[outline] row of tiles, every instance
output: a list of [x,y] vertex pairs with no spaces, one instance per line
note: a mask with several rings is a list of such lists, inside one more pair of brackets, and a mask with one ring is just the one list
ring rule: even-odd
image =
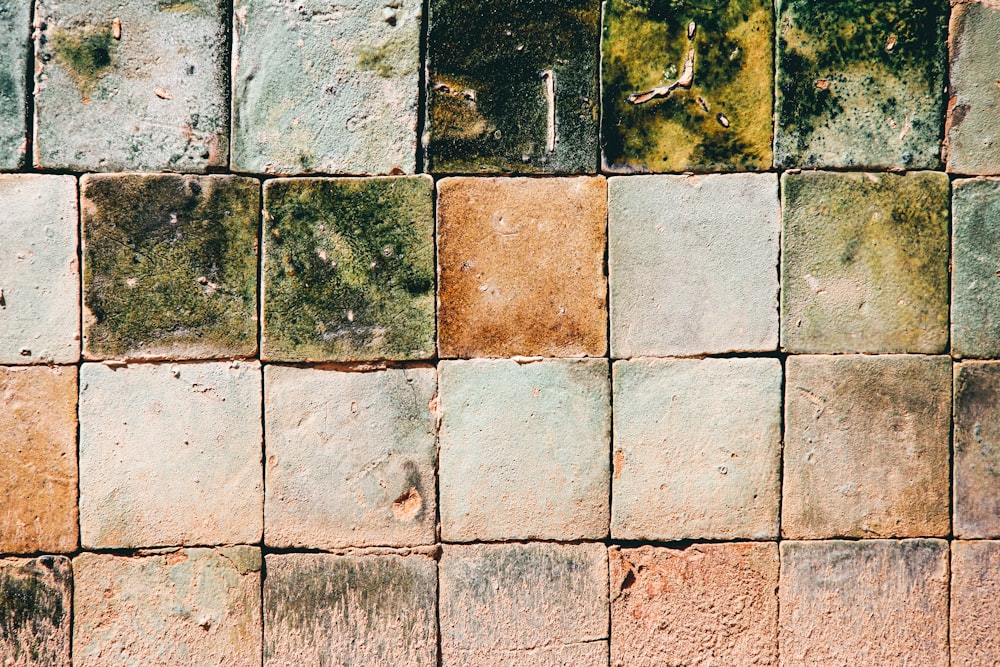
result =
[[280,667],[305,664],[397,666],[628,667],[660,665],[795,666],[890,665],[987,667],[1000,651],[1000,543],[918,539],[809,542],[705,544],[683,549],[606,547],[602,544],[444,545],[439,553],[347,555],[319,554],[268,554],[262,559],[258,548],[185,549],[134,557],[86,553],[71,560],[59,556],[0,560],[0,619],[0,651],[14,667],[189,666],[215,664]]
[[[809,173],[672,176],[514,178],[412,177],[271,179],[263,183],[247,177],[120,174],[83,176],[78,184],[74,176],[0,174],[0,204],[7,213],[0,228],[0,363],[74,363],[81,357],[79,246],[82,237],[83,355],[88,359],[262,358],[267,361],[355,361],[518,356],[595,357],[608,354],[616,358],[777,351],[820,353],[943,353],[976,358],[1000,357],[1000,179],[962,179],[953,183],[941,172]],[[258,263],[261,267],[260,342],[258,346]]]
[[0,485],[7,502],[0,520],[0,553],[72,552],[78,548],[105,549],[260,542],[277,549],[431,545],[438,535],[446,542],[605,539],[643,540],[772,539],[783,538],[920,537],[1000,538],[1000,362],[953,363],[948,357],[913,355],[793,356],[784,373],[777,359],[643,359],[616,362],[610,374],[607,360],[472,360],[363,372],[267,365],[262,371],[256,362],[114,365],[88,363],[77,367],[1,367],[0,386],[6,407],[0,417],[0,452],[7,463]]
[[[820,3],[809,0],[780,0],[776,16],[771,0],[722,0],[711,5],[655,0],[609,0],[578,0],[519,0],[499,6],[489,0],[430,0],[426,53],[426,164],[435,173],[525,172],[542,173],[593,173],[599,163],[610,172],[757,171],[789,166],[938,168],[944,140],[948,171],[967,174],[1000,174],[1000,88],[993,50],[1000,35],[1000,10],[991,2],[962,2],[951,8],[948,0],[856,0]],[[41,168],[81,171],[163,170],[195,171],[228,166],[247,173],[413,173],[417,167],[423,1],[419,0],[354,0],[338,3],[235,0],[230,26],[229,3],[211,0],[122,3],[115,0],[35,0],[34,163]],[[0,11],[0,73],[5,84],[0,102],[0,168],[18,168],[27,150],[25,114],[29,63],[31,0],[17,0]]]

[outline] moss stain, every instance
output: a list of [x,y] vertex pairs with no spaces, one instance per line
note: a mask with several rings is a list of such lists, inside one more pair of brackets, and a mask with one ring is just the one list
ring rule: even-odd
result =
[[[49,653],[54,649],[50,648],[51,636],[63,625],[67,611],[64,605],[64,593],[51,583],[41,567],[31,564],[22,567],[0,569],[0,652],[14,650],[13,657],[5,653],[5,657],[12,658],[16,661],[20,658],[28,658],[26,664],[49,664],[55,658]],[[57,570],[55,582],[61,578]]]
[[111,26],[94,26],[87,25],[70,28],[57,28],[52,32],[51,47],[56,59],[68,72],[84,98],[88,98],[102,78],[114,69],[118,42],[113,38]]

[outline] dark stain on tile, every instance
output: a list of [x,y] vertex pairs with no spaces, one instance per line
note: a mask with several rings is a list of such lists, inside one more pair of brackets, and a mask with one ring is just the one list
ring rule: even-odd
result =
[[57,61],[64,66],[80,90],[83,97],[87,98],[101,77],[114,69],[116,48],[118,43],[113,37],[111,25],[95,26],[86,24],[67,28],[58,28],[53,31],[51,48]]
[[71,600],[72,575],[69,559],[59,556],[43,556],[30,560],[0,560],[0,656],[12,662],[6,664],[23,665],[33,667],[63,667],[69,664],[69,623]]

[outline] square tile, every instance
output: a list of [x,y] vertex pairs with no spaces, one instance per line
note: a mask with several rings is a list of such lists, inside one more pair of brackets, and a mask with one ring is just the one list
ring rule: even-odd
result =
[[951,595],[949,637],[951,652],[951,665],[960,666],[987,665],[995,663],[1000,651],[1000,541],[978,541],[974,542],[954,541],[951,547]]
[[1000,397],[1000,362],[966,362],[954,366],[953,497],[953,533],[960,538],[1000,538],[1000,415],[996,412]]
[[438,655],[437,618],[437,562],[426,555],[380,555],[340,556],[329,554],[270,554],[266,557],[267,575],[264,585],[265,634],[264,667],[295,667],[306,664],[342,667],[357,665],[389,665],[403,667],[436,667]]
[[808,172],[782,176],[783,222],[781,283],[782,347],[791,352],[943,353],[948,339],[949,236],[949,180],[944,173],[922,172],[904,174]]
[[29,54],[31,50],[31,1],[22,0],[3,4],[0,8],[0,170],[13,170],[23,166],[27,148],[26,105]]
[[42,556],[34,559],[0,559],[0,656],[4,657],[5,664],[14,667],[71,667],[71,625],[73,586],[72,567],[69,559],[61,556]]
[[638,176],[609,178],[609,256],[611,335],[612,356],[622,358],[644,355],[670,356],[776,350],[778,342],[778,260],[780,225],[777,176],[770,174],[686,176]]
[[5,499],[0,517],[0,553],[72,552],[77,549],[79,536],[77,502],[77,367],[0,367],[0,467],[0,498]]
[[229,358],[254,355],[257,348],[257,237],[260,221],[260,194],[257,180],[229,176],[117,175],[86,175],[80,180],[84,253],[84,348],[87,359],[114,358],[145,359]]
[[421,2],[417,0],[352,0],[336,3],[313,1],[290,3],[283,0],[236,0],[234,4],[233,107],[233,168],[239,171],[287,174],[316,172],[365,174],[414,173],[416,165],[417,125],[420,61]]
[[261,540],[263,500],[261,406],[261,369],[255,361],[226,363],[113,365],[83,364],[80,379],[80,507],[82,542],[85,549],[255,543]]
[[472,665],[479,667],[557,667],[568,665],[579,667],[606,667],[608,660],[608,558],[604,544],[582,544],[570,545],[530,543],[462,546],[445,545],[439,566],[440,590],[441,667]]
[[562,173],[595,172],[598,155],[598,68],[600,0],[519,0],[498,5],[490,0],[431,0],[427,44],[427,128],[425,140],[429,170],[438,173],[476,173],[485,172]]
[[947,81],[947,39],[949,0],[850,0],[846,2],[817,2],[813,0],[779,0],[778,5],[777,84],[775,143],[775,165],[781,167],[902,167],[913,169],[939,168]]
[[781,542],[779,638],[780,665],[789,667],[806,664],[818,667],[840,667],[844,665],[904,665],[918,667],[947,667],[948,663],[948,544],[945,540],[920,539],[916,540],[881,540],[797,542]]
[[450,178],[438,182],[439,352],[442,357],[577,356],[602,356],[607,350],[606,283],[604,265],[606,238],[607,186],[603,177],[534,179],[522,178]]
[[103,554],[84,553],[74,559],[75,583],[73,649],[73,667],[103,667],[109,664],[151,667],[191,667],[222,664],[234,667],[259,667],[261,658],[261,554],[257,547],[235,546],[218,549],[184,549],[131,557]]
[[611,533],[617,539],[668,541],[688,539],[760,539],[777,537],[780,490],[782,368],[778,359],[753,359],[655,360],[643,359],[614,363],[614,456]]
[[4,213],[0,218],[0,364],[46,363],[75,363],[80,358],[80,273],[78,255],[77,189],[75,177],[31,174],[0,175],[0,208]]
[[777,664],[778,576],[779,564],[777,543],[699,544],[683,549],[651,547],[627,548],[612,547],[609,551],[611,588],[611,667],[627,667],[642,665],[725,665],[729,667],[754,667]]
[[951,420],[951,360],[947,357],[896,355],[868,356],[848,355],[840,356],[794,356],[787,359],[782,519],[782,535],[788,538],[944,536],[949,533],[949,444]]
[[954,182],[952,204],[952,254],[951,335],[951,350],[953,355],[961,357],[1000,357],[1000,276],[997,271],[1000,261],[1000,179],[963,179]]
[[432,357],[435,351],[433,182],[428,175],[408,178],[312,179],[275,180],[266,182],[263,281],[263,356],[269,360],[330,360],[423,359]]
[[442,361],[439,366],[441,417],[439,467],[441,535],[447,541],[530,539],[601,539],[608,535],[609,451],[611,408],[607,361],[601,360],[564,360],[523,363],[513,360]]
[[772,162],[772,130],[774,18],[771,0],[726,0],[711,5],[645,0],[612,0],[605,4],[602,47],[602,141],[604,169],[619,172],[646,171],[650,172],[768,170]]
[[35,57],[36,69],[34,163],[41,168],[81,171],[166,170],[188,172],[227,166],[229,149],[228,56],[228,3],[220,0],[159,0],[154,3],[119,2],[115,0],[37,0],[34,14],[36,26]]
[[436,395],[436,373],[433,367],[354,372],[268,365],[265,369],[266,474],[265,515],[265,541],[269,546],[331,549],[352,546],[409,546],[435,542],[436,503],[436,417],[432,411]]

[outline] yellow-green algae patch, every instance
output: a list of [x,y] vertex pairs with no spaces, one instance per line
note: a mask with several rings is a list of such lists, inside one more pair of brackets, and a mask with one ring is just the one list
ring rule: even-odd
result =
[[59,28],[53,31],[51,48],[57,60],[67,71],[80,90],[84,98],[88,97],[101,78],[114,69],[117,41],[113,38],[111,24],[104,26],[81,25],[70,28]]

